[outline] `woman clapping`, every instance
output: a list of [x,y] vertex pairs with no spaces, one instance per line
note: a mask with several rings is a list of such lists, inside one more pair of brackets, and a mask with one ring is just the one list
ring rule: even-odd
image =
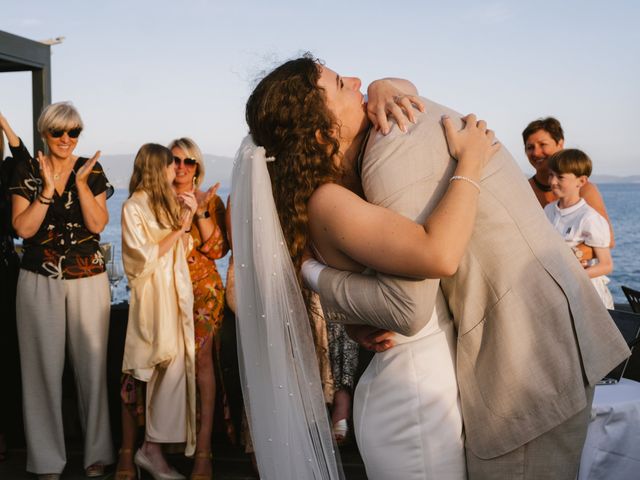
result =
[[18,332],[22,373],[24,415],[27,444],[27,470],[49,479],[57,479],[64,468],[66,460],[62,419],[62,374],[67,348],[75,373],[81,424],[85,434],[84,464],[87,476],[101,476],[104,472],[104,465],[114,462],[109,423],[106,384],[106,358],[110,301],[110,294],[103,256],[99,248],[99,234],[109,221],[106,200],[113,191],[98,161],[99,151],[90,159],[74,155],[83,124],[80,115],[70,103],[63,102],[46,106],[38,121],[38,130],[48,147],[47,156],[38,151],[37,160],[32,158],[20,140],[10,129],[5,128],[16,164],[10,191],[12,195],[12,223],[17,234],[24,239],[16,302]]

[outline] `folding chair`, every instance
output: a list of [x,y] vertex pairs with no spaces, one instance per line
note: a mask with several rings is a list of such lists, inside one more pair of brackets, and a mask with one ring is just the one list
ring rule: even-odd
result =
[[633,312],[639,314],[640,314],[640,292],[625,286],[621,286],[622,289],[630,305]]

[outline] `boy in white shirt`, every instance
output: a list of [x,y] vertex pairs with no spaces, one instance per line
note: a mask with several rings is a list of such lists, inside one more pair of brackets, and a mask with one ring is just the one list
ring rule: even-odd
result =
[[594,260],[587,262],[585,269],[604,304],[609,310],[614,308],[613,299],[607,286],[609,279],[605,276],[613,270],[613,264],[610,251],[610,230],[606,219],[586,203],[580,196],[580,189],[586,182],[592,170],[592,163],[589,157],[582,151],[575,149],[568,149],[557,152],[549,158],[548,162],[550,172],[549,183],[554,194],[559,199],[545,206],[544,211],[553,226],[563,237],[566,243],[575,251],[577,246],[583,243],[593,249]]

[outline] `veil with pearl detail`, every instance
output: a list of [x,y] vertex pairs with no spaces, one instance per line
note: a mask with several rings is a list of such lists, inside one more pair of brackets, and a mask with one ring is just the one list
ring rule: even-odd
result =
[[238,353],[244,402],[257,462],[261,478],[269,480],[340,479],[344,477],[337,449],[333,443],[307,311],[280,224],[273,198],[267,162],[275,160],[266,156],[265,149],[254,144],[251,135],[246,135],[235,158],[232,179],[231,208],[237,306]]

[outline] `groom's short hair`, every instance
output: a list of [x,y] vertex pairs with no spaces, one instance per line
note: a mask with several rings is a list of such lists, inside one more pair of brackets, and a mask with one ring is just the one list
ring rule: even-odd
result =
[[562,127],[559,121],[553,117],[547,117],[535,120],[529,123],[522,133],[524,143],[526,144],[528,137],[540,130],[548,132],[553,139],[557,143],[564,139],[564,135]]

